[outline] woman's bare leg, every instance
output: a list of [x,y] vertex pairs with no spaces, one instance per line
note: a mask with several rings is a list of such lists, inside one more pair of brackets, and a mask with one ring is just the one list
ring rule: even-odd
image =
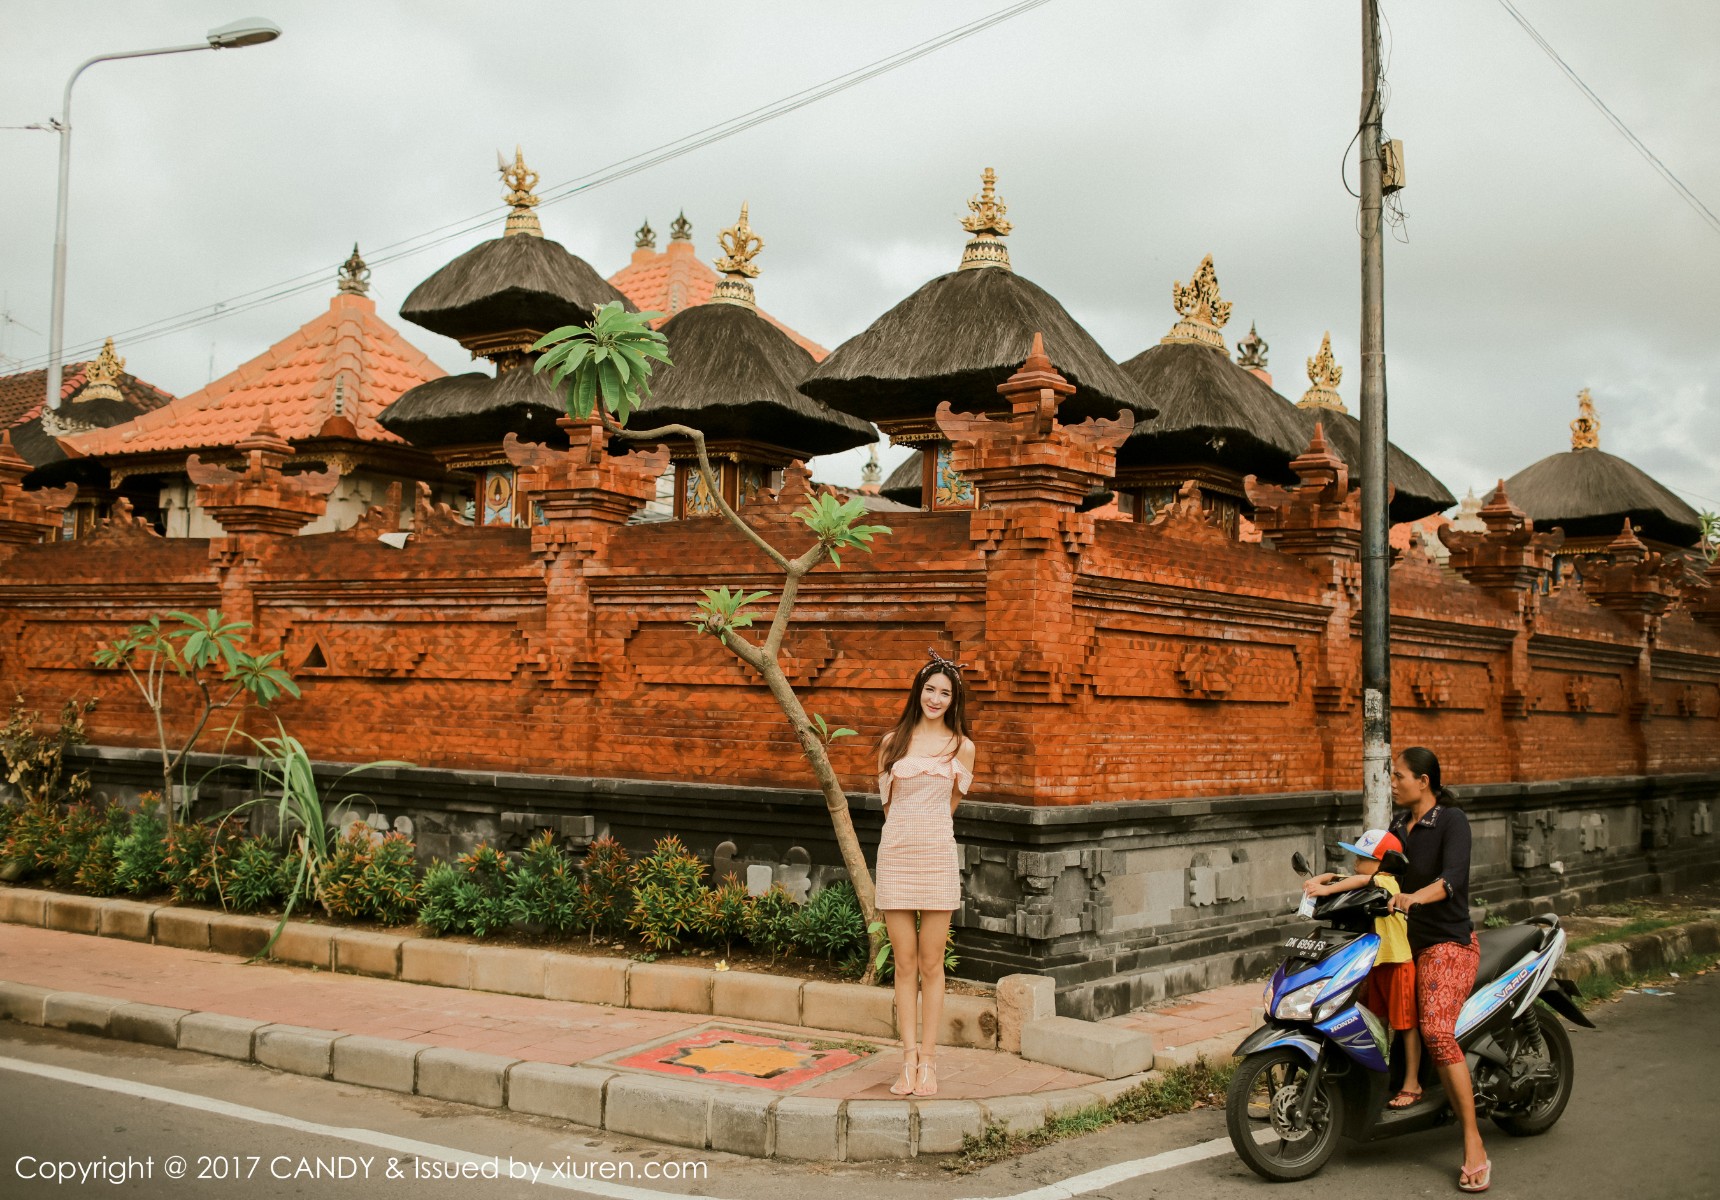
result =
[[920,1011],[922,1025],[921,1044],[923,1061],[930,1060],[934,1054],[940,1028],[945,989],[944,958],[948,931],[952,914],[947,911],[925,911],[920,914],[918,953],[921,998]]
[[883,914],[891,947],[894,966],[894,989],[898,1034],[906,1051],[918,1047],[918,982],[916,968],[920,958],[919,937],[914,912],[906,910],[887,910]]
[[1488,1158],[1479,1132],[1474,1103],[1471,1077],[1466,1062],[1460,1060],[1452,1064],[1436,1063],[1436,1067],[1444,1088],[1447,1099],[1458,1118],[1464,1139],[1464,1167],[1466,1171],[1479,1168]]

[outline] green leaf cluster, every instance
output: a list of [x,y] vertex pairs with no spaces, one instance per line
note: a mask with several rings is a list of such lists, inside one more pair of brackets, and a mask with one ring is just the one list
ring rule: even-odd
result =
[[888,526],[855,524],[867,511],[861,499],[855,496],[843,502],[826,493],[817,496],[794,514],[804,522],[825,549],[834,565],[841,566],[841,552],[853,550],[872,551],[871,542],[875,536],[893,532]]
[[219,610],[209,609],[203,617],[177,610],[165,614],[178,625],[166,626],[161,616],[154,616],[97,650],[94,661],[97,666],[109,669],[147,667],[166,668],[183,677],[193,678],[206,674],[234,684],[265,707],[283,694],[300,697],[300,689],[278,664],[282,653],[276,650],[259,656],[248,653],[242,646],[244,633],[252,628],[249,622],[227,621]]
[[65,755],[73,747],[88,741],[85,718],[97,705],[93,699],[80,703],[69,699],[62,708],[57,729],[52,733],[41,732],[42,714],[26,708],[22,695],[15,697],[6,725],[0,729],[0,762],[4,767],[4,779],[15,788],[26,803],[36,799],[44,799],[57,804],[78,802],[88,797],[91,786],[86,772],[67,776]]
[[435,861],[427,873],[423,885],[424,900],[419,912],[419,920],[437,934],[460,933],[481,937],[507,928],[513,917],[510,882],[510,863],[504,853],[482,842],[473,851],[459,857],[453,865]]
[[822,956],[828,961],[863,956],[867,948],[866,926],[853,886],[845,880],[839,880],[824,887],[799,910],[794,924],[794,941],[809,953]]
[[745,935],[748,942],[754,949],[769,954],[772,967],[777,958],[792,951],[795,945],[796,921],[800,907],[780,884],[773,884],[769,890],[754,899],[748,917]]
[[751,627],[757,614],[746,610],[752,605],[771,595],[768,591],[747,592],[742,587],[732,591],[725,586],[716,588],[701,588],[703,598],[695,605],[702,614],[700,619],[688,623],[694,628],[714,636],[719,636],[735,629]]
[[222,892],[227,904],[237,912],[248,913],[271,907],[283,898],[289,882],[284,876],[285,861],[279,848],[270,838],[250,837],[242,840],[228,863],[223,881]]
[[824,717],[817,713],[810,713],[809,717],[822,742],[828,747],[835,740],[842,737],[856,736],[858,731],[845,727],[831,728]]
[[546,830],[529,842],[511,873],[511,900],[515,919],[537,924],[558,934],[566,934],[581,924],[581,880],[576,867],[550,831]]
[[700,922],[699,932],[704,937],[723,946],[725,956],[732,955],[734,940],[746,937],[753,901],[745,885],[735,875],[729,874],[721,885],[707,892],[705,909]]
[[563,326],[540,338],[531,349],[542,352],[533,370],[551,373],[555,385],[564,388],[569,415],[580,420],[589,420],[599,399],[618,423],[625,425],[633,412],[651,395],[649,379],[655,363],[670,364],[666,336],[650,327],[650,322],[664,315],[657,312],[629,313],[615,300],[600,308],[589,326]]
[[705,864],[676,837],[672,835],[659,839],[650,855],[635,863],[632,874],[633,901],[627,924],[652,948],[660,951],[674,948],[690,933],[697,933],[702,925],[710,889],[704,884]]
[[578,893],[578,925],[587,929],[588,942],[600,934],[612,937],[621,935],[625,929],[627,916],[632,907],[631,860],[624,847],[610,835],[602,835],[589,844],[582,867],[583,877]]
[[114,849],[116,890],[135,895],[152,895],[161,888],[161,874],[166,852],[166,828],[160,816],[160,795],[146,792],[140,799],[140,807],[131,815],[127,832],[117,840]]

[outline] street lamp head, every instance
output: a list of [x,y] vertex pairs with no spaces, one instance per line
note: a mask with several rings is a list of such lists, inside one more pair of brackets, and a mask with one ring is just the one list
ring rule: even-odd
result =
[[274,40],[282,34],[280,28],[270,21],[260,18],[245,18],[211,30],[205,35],[211,49],[236,48],[266,43]]

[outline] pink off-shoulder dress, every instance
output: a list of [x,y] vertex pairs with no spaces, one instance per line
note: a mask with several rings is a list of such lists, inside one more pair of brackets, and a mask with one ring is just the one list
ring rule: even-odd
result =
[[954,911],[961,906],[960,875],[950,804],[953,788],[965,796],[972,784],[972,772],[953,757],[909,756],[897,761],[889,772],[879,777],[880,793],[889,805],[877,858],[875,905],[880,910]]

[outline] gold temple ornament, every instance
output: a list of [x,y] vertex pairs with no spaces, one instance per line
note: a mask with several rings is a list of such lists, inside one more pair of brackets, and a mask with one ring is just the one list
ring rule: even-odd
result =
[[1585,388],[1578,393],[1579,407],[1579,416],[1570,423],[1572,434],[1572,450],[1599,450],[1599,425],[1589,388]]
[[505,224],[503,237],[521,235],[542,237],[541,225],[535,210],[540,201],[534,190],[539,180],[539,174],[527,168],[520,148],[517,144],[513,164],[507,163],[502,153],[498,151],[498,169],[507,190],[503,199],[512,207]]
[[113,340],[110,336],[105,341],[98,357],[86,367],[86,384],[79,397],[80,401],[99,400],[119,401],[123,398],[118,385],[126,361],[117,355]]
[[1311,385],[1298,402],[1298,406],[1305,409],[1315,408],[1348,413],[1337,389],[1342,379],[1343,369],[1336,363],[1331,350],[1329,331],[1324,334],[1319,353],[1307,360],[1307,372]]
[[1007,206],[995,191],[997,177],[994,168],[987,167],[982,174],[982,191],[968,200],[970,215],[962,218],[960,223],[965,230],[974,235],[965,246],[958,269],[963,270],[987,268],[1011,269],[1008,251],[1001,239],[1009,234],[1014,226],[1005,217]]
[[1222,300],[1211,253],[1206,254],[1188,284],[1177,281],[1172,285],[1173,305],[1180,318],[1168,334],[1161,339],[1161,344],[1197,344],[1216,350],[1228,359],[1229,355],[1221,330],[1231,317],[1232,303]]
[[714,260],[714,265],[725,276],[715,287],[710,302],[732,304],[750,308],[755,307],[755,294],[751,279],[759,276],[760,268],[752,261],[766,244],[751,228],[748,218],[748,206],[744,201],[737,223],[721,232],[718,241],[724,253]]
[[368,295],[370,271],[360,254],[358,245],[355,241],[352,253],[339,269],[337,287],[340,294]]

